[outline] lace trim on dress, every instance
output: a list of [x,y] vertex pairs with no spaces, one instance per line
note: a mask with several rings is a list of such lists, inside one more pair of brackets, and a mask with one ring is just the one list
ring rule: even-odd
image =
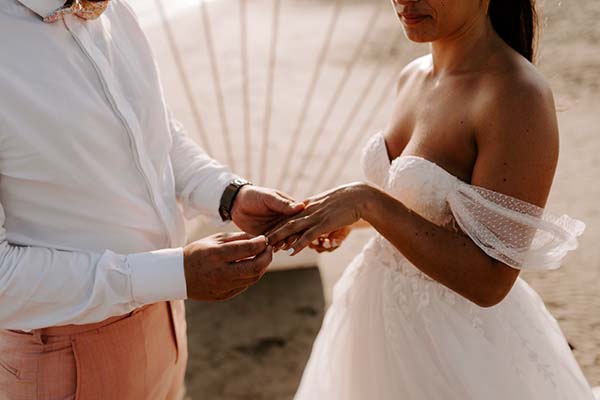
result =
[[577,237],[581,235],[585,229],[585,224],[566,215],[556,216],[537,206],[506,195],[457,180],[455,187],[448,195],[447,200],[451,211],[458,225],[486,254],[516,269],[531,270],[557,269],[568,252],[577,248],[578,244]]
[[369,139],[363,150],[360,161],[363,173],[369,182],[383,188],[385,180],[390,168],[384,138],[379,132],[378,134]]

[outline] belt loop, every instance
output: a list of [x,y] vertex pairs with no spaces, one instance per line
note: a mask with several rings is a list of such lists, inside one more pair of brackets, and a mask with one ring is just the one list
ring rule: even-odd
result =
[[36,329],[32,331],[33,337],[36,342],[40,344],[46,344],[47,340],[47,335],[44,335],[43,333],[43,329]]

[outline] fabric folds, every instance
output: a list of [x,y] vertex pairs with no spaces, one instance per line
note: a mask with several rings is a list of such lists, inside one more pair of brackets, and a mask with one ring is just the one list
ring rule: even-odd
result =
[[514,268],[524,270],[548,270],[558,268],[568,252],[577,248],[578,244],[577,237],[581,235],[585,229],[585,223],[565,215],[557,216],[537,206],[491,190],[457,181],[456,188],[449,193],[447,200],[453,215],[458,225],[486,254]]

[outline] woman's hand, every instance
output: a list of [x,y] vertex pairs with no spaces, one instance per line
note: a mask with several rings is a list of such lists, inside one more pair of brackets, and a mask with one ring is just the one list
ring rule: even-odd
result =
[[[328,252],[332,252],[338,249],[357,223],[352,226],[346,226],[332,232],[323,234],[309,244],[308,247],[319,253]],[[290,249],[299,239],[302,235],[302,233],[292,235],[276,246],[275,251]]]
[[337,230],[321,236],[310,243],[308,247],[316,251],[317,253],[330,252],[337,250],[348,236],[352,230],[352,226],[347,226],[341,228]]
[[[283,222],[266,234],[269,243],[278,249],[284,248],[293,249],[290,255],[295,255],[321,237],[325,237],[334,232],[342,240],[349,232],[348,227],[361,219],[369,198],[371,187],[363,183],[354,183],[342,186],[306,200],[305,210]],[[331,250],[331,238],[329,238],[329,249],[325,248],[325,241],[311,245],[324,250]]]

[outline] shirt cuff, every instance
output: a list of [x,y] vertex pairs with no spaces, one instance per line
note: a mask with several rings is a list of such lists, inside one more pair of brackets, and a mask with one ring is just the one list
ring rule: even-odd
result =
[[127,261],[131,268],[132,290],[132,294],[134,301],[138,304],[142,305],[171,300],[182,300],[187,298],[187,289],[185,279],[183,255],[183,248],[176,248],[174,249],[165,249],[149,252],[132,254],[127,256]]

